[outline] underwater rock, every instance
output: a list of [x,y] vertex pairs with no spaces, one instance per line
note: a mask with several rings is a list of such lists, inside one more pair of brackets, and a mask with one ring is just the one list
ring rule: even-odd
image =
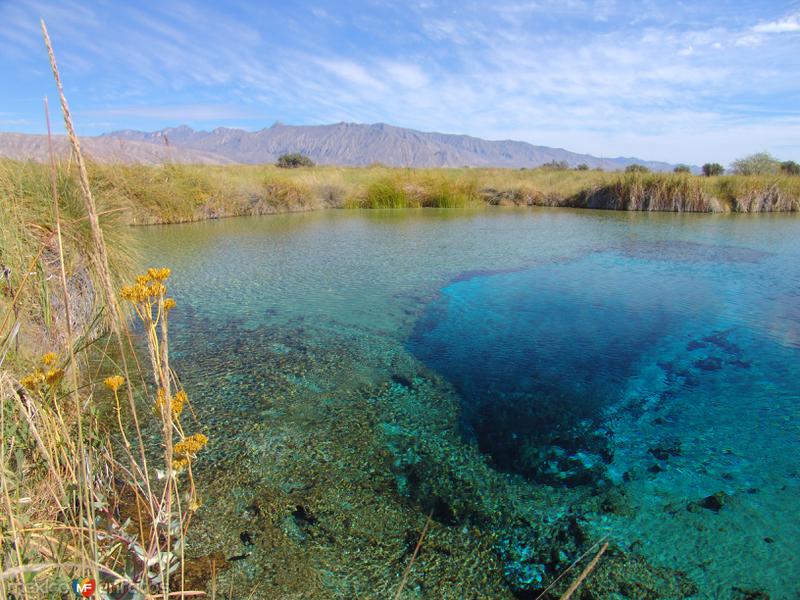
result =
[[704,338],[703,337],[703,342],[713,344],[722,350],[731,354],[737,355],[741,353],[741,348],[736,344],[730,341],[728,338],[730,331],[724,331],[722,332],[717,332]]
[[707,358],[696,361],[693,364],[695,367],[705,371],[715,371],[721,369],[723,363],[721,359],[717,357],[707,357]]
[[714,494],[708,496],[701,501],[700,504],[702,507],[711,510],[718,511],[724,507],[728,495],[724,492],[721,491]]
[[523,417],[515,411],[509,411],[502,415],[495,415],[484,430],[476,426],[477,439],[480,450],[491,456],[491,464],[500,471],[518,473],[533,481],[554,486],[574,487],[581,485],[595,485],[606,478],[608,464],[613,460],[613,449],[610,432],[605,426],[599,425],[592,419],[584,419],[574,425],[546,420],[542,423],[519,421],[515,417]]
[[[575,514],[568,514],[549,526],[519,523],[500,536],[495,548],[503,564],[503,575],[514,596],[521,600],[535,600],[569,566],[590,547],[591,543],[585,532],[583,520]],[[640,555],[612,545],[581,588],[577,598],[589,600],[606,600],[610,598],[626,598],[646,600],[657,600],[692,597],[697,593],[697,587],[685,573],[673,569],[653,566]],[[569,580],[562,580],[542,598],[559,598],[569,584]]]
[[386,447],[391,461],[389,468],[394,475],[398,494],[416,502],[426,513],[431,513],[434,519],[443,524],[452,525],[469,520],[474,515],[477,520],[483,520],[483,516],[476,509],[478,502],[474,501],[472,494],[476,488],[473,482],[462,479],[462,475],[435,457],[435,450],[427,448],[424,441],[416,434],[391,423],[382,423],[380,428],[386,440]]
[[317,519],[309,509],[302,505],[297,505],[292,514],[299,527],[303,528],[315,525],[317,523]]
[[719,512],[724,507],[729,496],[724,491],[719,491],[700,500],[695,502],[691,502],[687,505],[687,509],[691,512],[698,512],[699,508],[710,510],[714,512]]
[[666,440],[662,440],[659,444],[648,449],[648,452],[657,459],[666,461],[672,456],[682,456],[682,449],[680,440],[676,439],[668,439]]
[[501,536],[496,546],[496,550],[503,564],[504,577],[512,592],[519,598],[535,597],[534,593],[542,591],[546,586],[546,582],[552,581],[557,575],[571,564],[579,554],[587,540],[582,524],[574,514],[559,519],[553,526],[547,528],[537,527],[527,524],[519,524]]
[[607,514],[626,515],[631,513],[628,497],[622,487],[614,487],[602,496],[599,507],[602,512]]
[[391,377],[391,381],[406,388],[410,388],[413,387],[413,382],[408,378],[404,376],[397,374],[393,374]]
[[770,595],[764,591],[758,590],[746,589],[738,587],[732,587],[732,596],[733,600],[770,600]]
[[728,365],[729,364],[738,368],[744,369],[748,369],[752,367],[750,362],[739,359],[736,359],[728,361]]
[[254,542],[252,536],[248,531],[244,531],[240,533],[240,540],[244,546],[252,546]]
[[581,451],[570,453],[560,446],[554,445],[548,447],[532,449],[530,457],[530,468],[528,472],[529,476],[536,481],[550,485],[563,485],[569,487],[581,485],[593,485],[604,478],[606,471],[605,459],[601,455]]
[[306,541],[306,534],[293,515],[286,515],[282,518],[281,518],[278,524],[279,529],[290,539],[301,544]]

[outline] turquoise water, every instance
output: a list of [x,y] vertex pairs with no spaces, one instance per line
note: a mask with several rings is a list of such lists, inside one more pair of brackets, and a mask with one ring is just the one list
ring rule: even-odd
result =
[[[510,482],[515,492],[490,487],[496,513],[558,510],[560,501],[579,513],[587,536],[594,540],[606,535],[620,550],[643,556],[651,565],[681,570],[696,586],[697,598],[744,598],[760,590],[774,598],[800,598],[800,285],[800,221],[791,216],[751,216],[644,214],[539,209],[535,210],[321,212],[140,229],[153,261],[173,268],[172,288],[180,306],[172,320],[174,361],[194,400],[200,421],[213,430],[208,465],[247,465],[251,479],[270,454],[290,410],[265,401],[265,396],[284,396],[303,408],[306,427],[328,427],[322,405],[312,419],[307,413],[332,398],[371,401],[376,421],[364,426],[380,440],[402,431],[399,417],[381,403],[382,394],[403,394],[404,410],[433,421],[433,397],[420,391],[424,379],[452,401],[455,438],[501,482]],[[559,566],[497,546],[499,569],[518,597],[529,597]],[[425,494],[408,492],[409,477],[397,475],[392,493],[411,509],[427,510]],[[522,496],[544,492],[556,506],[518,506]],[[447,513],[438,520],[455,532],[468,517]],[[621,509],[598,509],[596,498],[623,497]],[[214,495],[234,502],[244,493],[239,483]],[[336,598],[343,584],[333,576],[324,586]],[[343,474],[367,467],[342,463]],[[336,439],[316,439],[323,452]]]

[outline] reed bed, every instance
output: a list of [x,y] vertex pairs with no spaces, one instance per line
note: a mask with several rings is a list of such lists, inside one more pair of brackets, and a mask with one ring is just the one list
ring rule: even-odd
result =
[[[382,167],[352,168],[324,166],[283,170],[270,165],[240,165],[210,166],[169,164],[159,166],[87,164],[89,178],[102,209],[109,236],[124,237],[121,225],[176,223],[235,216],[249,216],[330,208],[458,208],[478,206],[543,206],[645,211],[691,212],[787,212],[800,210],[800,177],[783,175],[702,177],[683,173],[628,173],[540,169],[526,170],[492,169],[410,169]],[[49,173],[46,165],[0,159],[0,193],[15,200],[15,205],[47,210]],[[79,184],[66,164],[58,168],[58,183],[67,201],[79,208]],[[128,246],[112,242],[111,249]]]

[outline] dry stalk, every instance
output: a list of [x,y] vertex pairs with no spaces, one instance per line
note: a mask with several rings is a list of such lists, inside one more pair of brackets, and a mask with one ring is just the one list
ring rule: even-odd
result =
[[558,576],[552,581],[550,585],[541,592],[534,600],[539,600],[544,597],[547,592],[551,589],[569,572],[605,540],[609,536],[605,536],[596,543],[581,555]]
[[428,516],[420,536],[414,550],[411,558],[405,570],[400,584],[394,597],[394,600],[399,600],[406,584],[407,580],[427,533],[432,522],[432,517],[433,511],[432,509]]
[[[65,125],[78,169],[80,186],[96,252],[94,261],[103,289],[107,305],[111,312],[110,324],[118,344],[119,353],[126,379],[130,381],[122,332],[126,322],[117,301],[108,264],[108,255],[89,181],[88,174],[81,150],[79,141],[74,129],[68,104],[64,92],[51,41],[43,18],[40,23],[52,70],[58,91]],[[143,444],[139,444],[143,484],[146,490],[152,516],[156,516],[156,511],[148,474],[147,461]],[[141,441],[142,436],[131,385],[126,387],[132,417],[138,437]],[[165,591],[168,591],[168,573],[162,569],[162,579],[165,583]],[[85,492],[87,503],[94,523],[93,506]],[[153,531],[153,545],[159,547],[158,533]],[[170,505],[171,485],[167,485],[168,505]],[[168,512],[167,524],[171,518]],[[168,450],[171,455],[171,442]]]
[[581,573],[577,579],[573,582],[559,600],[569,600],[573,594],[593,570],[608,547],[608,543],[604,543],[596,555]]

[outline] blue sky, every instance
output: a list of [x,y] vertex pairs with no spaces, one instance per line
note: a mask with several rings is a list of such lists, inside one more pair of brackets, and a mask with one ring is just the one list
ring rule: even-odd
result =
[[740,1],[677,2],[668,1],[497,0],[493,2],[369,1],[155,2],[0,0],[0,66],[4,86],[0,99],[0,131],[44,132],[42,98],[55,92],[38,29],[39,16],[47,21],[79,132],[86,135],[126,128],[151,130],[182,124],[204,129],[226,126],[256,130],[278,121],[285,123],[382,122],[425,130],[469,134],[492,139],[516,139],[603,156],[623,155],[680,162],[728,162],[745,154],[766,149],[781,158],[800,160],[800,2]]

